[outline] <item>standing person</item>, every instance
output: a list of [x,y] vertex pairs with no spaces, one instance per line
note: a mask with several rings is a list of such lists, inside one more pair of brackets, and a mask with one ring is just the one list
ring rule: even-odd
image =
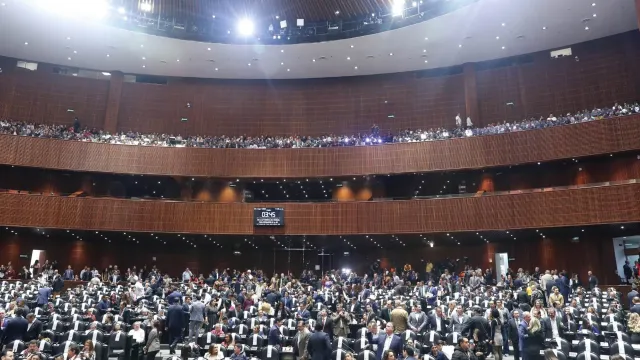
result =
[[307,347],[311,334],[305,325],[304,321],[298,321],[297,325],[298,331],[294,338],[293,344],[294,350],[295,355],[297,360],[304,360],[308,359]]
[[491,343],[495,360],[502,360],[502,347],[503,343],[502,330],[503,324],[501,318],[500,312],[497,308],[493,308],[490,313],[490,325],[491,333],[489,338]]
[[598,285],[598,280],[596,276],[594,275],[593,275],[592,271],[588,271],[588,278],[589,290],[594,290]]
[[455,123],[457,128],[461,128],[462,126],[462,120],[459,113],[458,113],[455,118]]
[[394,327],[393,323],[388,322],[385,327],[385,333],[378,336],[378,341],[377,358],[380,359],[382,358],[382,354],[387,351],[392,351],[396,354],[400,354],[403,346],[401,337],[395,334],[394,333]]
[[9,320],[10,321],[5,321],[4,336],[4,343],[7,344],[15,340],[23,340],[26,334],[28,327],[28,321],[24,317],[24,308],[17,308],[15,311],[14,317]]
[[191,304],[190,311],[189,334],[189,342],[196,342],[198,337],[198,333],[203,324],[207,319],[206,315],[205,306],[201,301],[201,296],[197,295],[195,302]]
[[512,312],[512,318],[508,320],[508,337],[511,341],[513,345],[514,351],[514,360],[520,360],[520,349],[521,349],[519,341],[519,336],[518,329],[520,321],[520,313],[517,309]]
[[155,360],[156,355],[160,350],[160,340],[161,332],[160,323],[158,320],[154,320],[152,324],[152,328],[148,335],[147,342],[144,348],[144,352],[146,353],[146,360]]
[[174,303],[167,309],[166,327],[166,331],[167,329],[169,334],[170,352],[171,355],[175,354],[175,349],[178,343],[181,339],[184,328],[184,323],[185,313],[182,306],[178,303]]
[[541,325],[539,319],[535,317],[531,317],[527,331],[527,336],[524,340],[524,356],[525,360],[541,360],[540,352],[544,347],[544,336]]
[[466,337],[459,337],[458,340],[457,345],[454,350],[451,360],[478,360],[474,353],[470,350],[470,346],[469,341]]
[[36,301],[37,307],[44,308],[48,303],[53,291],[52,290],[48,285],[44,285],[44,286],[39,289],[38,288],[38,293]]
[[275,346],[281,345],[281,337],[280,326],[282,326],[282,320],[281,318],[277,318],[272,327],[270,328],[268,336],[268,345]]
[[329,337],[323,330],[323,326],[320,322],[316,322],[315,328],[315,332],[310,336],[307,346],[307,351],[309,355],[310,360],[331,360],[331,355],[332,350],[331,343]]
[[518,328],[518,340],[519,350],[522,355],[522,360],[531,360],[527,357],[527,353],[524,352],[524,347],[525,339],[528,335],[528,331],[531,320],[531,314],[528,312],[523,312],[523,320],[519,323]]
[[349,327],[350,321],[351,323],[351,318],[350,314],[343,309],[341,304],[338,304],[336,308],[337,311],[331,317],[333,324],[333,334],[338,337],[347,337],[350,331]]
[[407,328],[408,324],[408,314],[401,303],[397,301],[395,310],[391,311],[390,318],[391,322],[392,322],[396,332],[400,333],[404,332]]
[[624,265],[623,266],[623,271],[625,278],[627,284],[630,284],[632,279],[633,279],[633,272],[630,265],[628,260],[626,260]]

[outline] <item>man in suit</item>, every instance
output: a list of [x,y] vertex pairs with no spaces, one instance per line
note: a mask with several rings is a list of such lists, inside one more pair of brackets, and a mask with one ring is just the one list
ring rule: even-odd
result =
[[391,313],[393,309],[393,304],[391,300],[389,300],[388,302],[387,300],[386,306],[385,308],[381,310],[381,314],[380,317],[387,322],[391,321]]
[[565,329],[560,317],[556,315],[556,308],[549,308],[547,311],[548,316],[542,319],[542,326],[545,339],[549,338],[554,339],[558,337],[562,337]]
[[338,304],[336,308],[337,311],[331,317],[333,324],[333,334],[338,337],[347,337],[350,331],[349,326],[351,319],[351,315],[343,309],[341,304]]
[[298,306],[298,310],[296,313],[296,319],[298,320],[302,320],[307,321],[310,317],[310,313],[303,304],[301,304]]
[[38,290],[38,294],[37,296],[36,303],[38,307],[44,308],[52,294],[52,289],[47,285],[45,285]]
[[405,346],[403,350],[403,355],[405,360],[416,360],[415,356],[416,350],[411,346]]
[[22,308],[17,308],[15,311],[15,317],[9,320],[5,327],[4,332],[4,343],[7,344],[15,340],[23,340],[26,334],[28,326],[28,322],[24,317],[24,312]]
[[633,298],[632,302],[633,304],[630,309],[630,312],[640,314],[640,297],[637,297],[637,296]]
[[268,336],[268,345],[276,346],[281,344],[281,335],[280,328],[282,324],[282,320],[283,319],[279,318],[274,322],[274,325],[270,328]]
[[198,295],[195,302],[191,304],[190,310],[189,327],[189,343],[193,342],[197,342],[198,334],[203,322],[207,320],[205,306],[201,301],[201,297]]
[[434,316],[430,314],[428,324],[429,329],[438,332],[441,336],[445,336],[447,327],[448,327],[449,323],[445,318],[441,307],[436,307]]
[[485,340],[488,339],[490,328],[489,324],[486,318],[482,316],[482,310],[479,308],[475,308],[473,317],[472,317],[465,323],[463,325],[461,332],[462,336],[473,337],[475,329],[479,330],[478,338],[481,340]]
[[37,340],[43,328],[43,324],[36,318],[35,314],[31,313],[27,315],[27,319],[28,325],[24,341],[27,342],[31,340]]
[[592,271],[588,271],[588,278],[589,290],[594,290],[598,285],[598,280],[596,276],[594,275],[593,275]]
[[450,324],[450,328],[451,332],[456,332],[461,333],[461,332],[463,328],[463,324],[467,322],[469,320],[469,316],[465,314],[462,305],[457,305],[456,307],[456,311],[452,314]]
[[308,341],[307,346],[307,352],[310,360],[331,360],[332,347],[329,337],[323,330],[323,325],[318,321],[315,326],[315,333],[311,334]]
[[389,322],[386,325],[384,334],[380,334],[378,338],[377,359],[382,359],[382,354],[387,350],[392,350],[398,359],[401,355],[403,346],[401,337],[395,334],[394,333],[394,327],[393,323]]
[[525,337],[528,336],[528,329],[529,323],[531,319],[531,314],[528,312],[524,312],[523,315],[523,320],[519,323],[518,328],[518,339],[519,351],[522,355],[522,359],[524,360],[528,360],[523,350],[524,342]]
[[307,347],[311,334],[305,325],[304,321],[298,321],[297,326],[298,331],[293,340],[294,353],[296,356],[296,360],[307,360],[308,358]]
[[347,308],[350,314],[357,315],[361,314],[361,304],[358,302],[356,297],[352,297],[354,298],[351,298],[351,303],[347,305]]
[[421,306],[416,303],[413,309],[413,312],[409,315],[408,324],[409,328],[417,334],[423,332],[427,325],[428,321],[426,314],[421,310]]
[[184,328],[185,313],[182,306],[176,302],[167,309],[166,318],[166,327],[168,331],[169,335],[170,350],[170,354],[175,354],[175,349],[178,343],[181,339]]
[[508,339],[511,340],[514,350],[514,360],[520,360],[520,353],[519,336],[518,327],[521,320],[520,317],[520,311],[517,309],[513,311],[512,316],[508,321],[507,325],[508,335]]

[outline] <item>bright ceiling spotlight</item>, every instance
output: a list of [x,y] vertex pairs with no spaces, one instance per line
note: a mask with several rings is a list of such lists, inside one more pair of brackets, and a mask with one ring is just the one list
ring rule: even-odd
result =
[[151,12],[152,8],[152,7],[151,3],[143,2],[145,3],[140,4],[140,7],[141,11],[147,12]]
[[107,17],[109,12],[109,5],[107,0],[40,0],[38,2],[40,7],[44,9],[64,16],[79,17],[97,19],[101,19]]
[[120,14],[124,14],[125,13],[125,9],[123,7],[119,7],[118,10],[118,11]]
[[405,0],[394,0],[392,7],[392,15],[395,16],[400,16],[402,15],[404,10]]
[[237,28],[239,33],[243,36],[249,36],[253,34],[254,30],[254,25],[252,21],[246,18],[244,19],[243,19],[238,22],[238,26]]

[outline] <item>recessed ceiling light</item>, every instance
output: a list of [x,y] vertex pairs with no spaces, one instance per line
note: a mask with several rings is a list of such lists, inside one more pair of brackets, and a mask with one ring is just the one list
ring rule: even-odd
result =
[[459,44],[459,48],[463,47],[462,46],[462,44]]
[[218,71],[218,68],[215,68],[215,71]]
[[71,37],[67,37],[67,40],[71,40]]
[[207,48],[208,51],[211,51],[211,48]]
[[429,38],[427,37],[425,37],[425,40],[429,40]]
[[544,25],[542,29],[545,30],[548,28],[545,26]]
[[389,53],[389,56],[393,56],[393,53]]
[[423,49],[423,53],[426,53],[428,51],[425,49]]
[[281,65],[284,65],[284,62],[281,62]]
[[71,60],[71,57],[68,57],[68,60]]
[[428,63],[428,60],[426,60],[423,62]]
[[594,18],[597,17],[597,14],[594,13],[593,16]]
[[110,55],[108,54],[105,56],[110,57]]
[[357,70],[359,68],[356,66],[353,68]]
[[350,60],[350,57],[347,57],[347,60]]
[[290,70],[291,69],[287,69],[288,73]]
[[25,42],[24,45],[28,45],[28,42]]
[[147,66],[143,65],[141,66],[144,68]]
[[140,47],[143,48],[144,46],[145,45],[141,44]]
[[251,66],[251,63],[248,63],[248,66]]
[[0,5],[3,6],[5,6],[5,3],[1,3]]
[[349,47],[354,48],[354,45],[352,45]]
[[146,60],[146,57],[142,57],[142,60]]
[[595,7],[596,5],[596,3],[592,3],[592,6]]
[[502,45],[502,49],[505,49],[507,47],[503,46]]
[[337,15],[341,12],[338,10],[336,11],[335,12],[336,16]]
[[276,15],[275,18],[278,19],[279,19],[279,15]]
[[77,51],[74,50],[73,53],[76,54],[77,54]]
[[589,30],[589,27],[587,26],[586,25],[585,30]]
[[285,52],[284,51],[284,49],[281,49],[281,53]]
[[316,59],[312,59],[312,62],[316,62]]
[[501,38],[498,36],[496,36],[496,39],[499,40]]
[[177,59],[177,63],[178,62],[181,60]]
[[507,25],[504,23],[501,24],[503,27]]

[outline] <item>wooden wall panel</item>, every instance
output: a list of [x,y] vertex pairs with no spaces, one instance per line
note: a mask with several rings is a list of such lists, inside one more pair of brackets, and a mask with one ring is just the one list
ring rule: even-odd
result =
[[[94,128],[102,128],[104,123],[109,85],[109,81],[78,77],[57,75],[52,73],[34,72],[25,70],[0,74],[0,118],[34,123],[55,124],[73,124],[74,115],[79,117],[83,126]],[[68,112],[69,108],[75,111],[72,113]]]
[[[522,194],[461,198],[423,200],[366,202],[261,204],[257,203],[206,203],[124,200],[105,198],[74,198],[34,195],[0,194],[0,225],[71,229],[164,232],[212,234],[384,234],[468,231],[553,227],[634,222],[640,221],[640,184],[621,185],[562,190]],[[281,228],[253,228],[253,207],[277,206],[285,208],[285,226]]]
[[[188,266],[194,273],[208,273],[215,268],[230,268],[244,271],[248,268],[262,269],[269,274],[293,271],[297,276],[303,268],[313,269],[318,262],[317,251],[306,251],[304,263],[298,251],[289,259],[289,252],[269,249],[243,251],[241,256],[233,256],[233,248],[221,249],[208,243],[198,243],[197,248],[175,244],[164,245],[153,242],[120,242],[116,244],[96,240],[90,241],[61,236],[46,238],[32,232],[22,231],[17,236],[6,232],[0,235],[0,263],[5,264],[10,261],[15,265],[27,265],[28,260],[20,259],[18,255],[30,255],[33,249],[45,250],[47,259],[58,261],[62,268],[70,264],[77,274],[85,266],[95,266],[101,269],[114,264],[124,268],[156,265],[162,270],[177,276]],[[333,251],[333,268],[349,268],[360,273],[368,271],[369,265],[377,259],[397,268],[409,262],[416,271],[424,271],[426,261],[440,262],[448,258],[452,260],[468,258],[468,263],[483,269],[491,268],[495,271],[494,259],[496,253],[507,252],[511,258],[510,267],[531,270],[538,266],[542,269],[557,269],[579,274],[583,280],[587,278],[587,271],[592,270],[603,284],[616,284],[611,269],[616,266],[611,237],[595,237],[583,236],[577,244],[568,238],[521,239],[511,242],[495,242],[479,245],[437,245],[433,247],[410,243],[408,247],[387,246],[382,249],[373,248],[366,251],[351,252],[347,257],[343,251]],[[558,254],[582,254],[582,256],[558,256]]]
[[640,115],[523,132],[433,142],[396,144],[361,147],[290,149],[216,149],[170,148],[101,144],[0,135],[0,163],[9,165],[82,171],[139,174],[151,174],[239,178],[320,177],[418,172],[478,168],[539,162],[640,149]]
[[[168,133],[186,135],[301,135],[316,136],[326,134],[349,135],[368,132],[374,123],[378,124],[382,133],[407,129],[453,127],[456,114],[465,112],[464,80],[462,75],[418,78],[414,72],[389,75],[346,78],[292,80],[288,81],[202,80],[193,79],[173,82],[169,85],[159,85],[135,83],[125,83],[123,87],[118,129],[122,131],[130,130],[145,133]],[[188,122],[180,122],[183,117],[188,118]]]

